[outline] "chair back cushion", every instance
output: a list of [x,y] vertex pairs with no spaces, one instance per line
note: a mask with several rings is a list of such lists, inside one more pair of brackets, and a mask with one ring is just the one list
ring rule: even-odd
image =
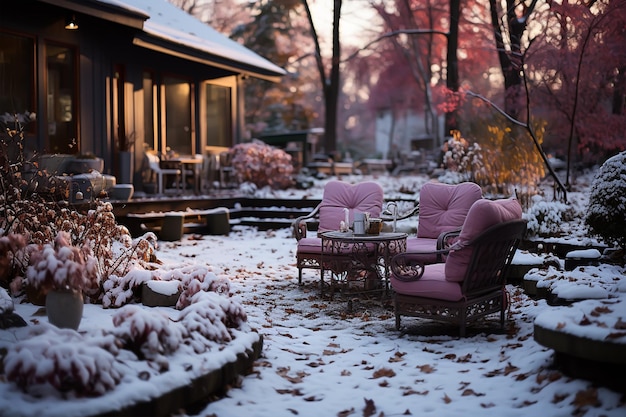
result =
[[502,222],[513,220],[517,220],[522,218],[522,210],[519,202],[515,199],[508,199],[492,200],[482,199],[475,202],[470,209],[465,220],[457,242],[447,257],[445,270],[446,276],[446,280],[459,282],[463,280],[471,259],[472,253],[472,247],[467,245],[476,237],[490,227]]
[[364,182],[352,185],[341,181],[330,181],[325,186],[322,200],[319,211],[319,222],[318,231],[321,232],[332,230],[339,230],[341,221],[345,219],[344,208],[348,208],[349,212],[349,222],[352,223],[355,212],[369,212],[372,217],[379,217],[382,210],[383,200],[383,190],[381,186],[374,182]]
[[482,192],[480,186],[474,183],[468,182],[453,185],[440,183],[428,183],[424,184],[420,191],[418,224],[417,233],[417,238],[427,238],[436,239],[441,233],[459,229],[462,227],[468,212],[473,203],[482,198]]

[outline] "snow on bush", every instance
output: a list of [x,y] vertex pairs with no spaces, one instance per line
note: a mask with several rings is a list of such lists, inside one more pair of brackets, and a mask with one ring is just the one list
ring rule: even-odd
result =
[[153,271],[136,268],[131,270],[125,275],[120,277],[114,274],[109,276],[107,280],[103,282],[102,287],[103,291],[102,304],[103,308],[120,307],[132,301],[135,296],[139,297],[138,291],[143,283],[152,280]]
[[574,209],[567,204],[555,201],[549,202],[542,200],[542,196],[536,195],[532,198],[532,204],[528,211],[523,214],[523,218],[528,221],[527,225],[528,235],[538,237],[553,237],[563,234],[565,230],[564,227],[565,223],[570,221],[575,217]]
[[585,220],[591,231],[603,238],[606,243],[619,245],[622,249],[626,248],[626,150],[605,161],[596,174],[590,190],[589,205]]
[[175,352],[187,335],[185,328],[180,324],[172,321],[167,315],[158,310],[147,310],[135,305],[125,305],[112,318],[116,335],[124,342],[123,346],[136,354],[139,358],[160,363],[162,368],[168,362],[163,360],[163,356]]
[[13,382],[25,392],[35,396],[41,396],[57,392],[72,394],[78,396],[99,396],[115,388],[123,376],[121,364],[115,359],[117,348],[113,336],[85,337],[72,329],[59,329],[49,324],[38,324],[31,329],[33,337],[17,342],[6,354],[3,361],[5,375],[8,381]]
[[30,256],[29,265],[26,272],[26,281],[35,288],[40,288],[45,292],[52,290],[61,290],[86,291],[98,289],[97,261],[88,242],[79,247],[71,244],[71,238],[68,232],[60,231],[55,238],[54,243],[50,243],[39,246],[38,250],[32,252]]
[[160,270],[160,279],[174,279],[173,274],[181,274],[175,278],[182,282],[183,290],[177,303],[176,308],[181,310],[193,303],[193,298],[195,294],[202,292],[212,292],[229,295],[230,289],[230,280],[226,277],[219,277],[205,267],[194,265],[177,269],[174,273]]
[[213,292],[201,292],[194,295],[192,304],[184,309],[181,313],[181,322],[189,334],[189,338],[185,342],[190,344],[197,353],[205,352],[209,345],[207,341],[221,342],[222,341],[231,341],[232,337],[228,329],[231,328],[237,328],[247,320],[247,316],[241,305],[230,298],[224,296]]

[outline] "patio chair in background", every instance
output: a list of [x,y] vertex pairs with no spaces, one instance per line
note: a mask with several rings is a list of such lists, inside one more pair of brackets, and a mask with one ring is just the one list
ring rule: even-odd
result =
[[[181,179],[180,178],[182,173],[180,169],[172,168],[161,168],[160,163],[160,159],[157,154],[150,152],[146,152],[145,156],[148,162],[148,166],[152,173],[149,177],[155,177],[157,188],[157,194],[161,196],[164,192],[172,190],[178,193],[180,192]],[[175,184],[176,188],[166,188],[168,176],[174,176],[173,184]]]
[[469,210],[476,201],[482,199],[482,190],[476,183],[466,182],[454,185],[432,182],[423,185],[419,194],[419,208],[417,232],[415,236],[410,236],[407,240],[407,252],[425,252],[423,261],[427,263],[443,262],[442,255],[434,252],[439,249],[443,249],[447,244],[446,240],[450,232],[459,232],[464,223]]
[[236,177],[234,169],[232,165],[232,153],[228,151],[219,153],[219,180],[221,188],[233,188],[236,184]]
[[436,252],[447,254],[444,263],[427,264],[423,262],[423,253],[408,251],[393,257],[391,263],[391,285],[394,291],[393,299],[396,322],[396,328],[400,330],[400,318],[403,315],[450,322],[458,324],[460,337],[464,337],[467,323],[487,315],[499,312],[501,329],[504,325],[507,296],[505,288],[506,271],[526,230],[526,222],[521,219],[522,211],[519,202],[513,199],[492,200],[482,199],[474,203],[468,213],[456,242],[452,247]]
[[[375,182],[363,182],[354,185],[339,181],[330,181],[325,185],[322,200],[312,212],[304,216],[298,217],[292,224],[292,229],[297,241],[297,249],[296,253],[298,273],[298,282],[302,284],[302,269],[306,268],[315,269],[320,269],[321,255],[322,250],[319,232],[339,230],[341,221],[345,218],[344,208],[349,209],[349,222],[353,221],[355,212],[369,212],[372,217],[379,217],[382,210],[383,198],[383,188]],[[308,234],[308,224],[318,222],[317,234],[312,236]]]

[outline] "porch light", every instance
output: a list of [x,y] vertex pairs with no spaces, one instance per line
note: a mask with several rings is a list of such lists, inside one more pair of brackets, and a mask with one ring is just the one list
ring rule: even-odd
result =
[[65,29],[70,30],[74,30],[78,29],[79,26],[78,25],[77,20],[74,14],[73,14],[66,19]]

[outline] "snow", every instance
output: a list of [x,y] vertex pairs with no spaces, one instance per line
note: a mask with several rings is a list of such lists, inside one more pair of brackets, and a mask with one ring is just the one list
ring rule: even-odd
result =
[[601,255],[600,251],[596,249],[586,249],[582,250],[577,250],[571,251],[566,254],[566,258],[573,259],[600,259]]
[[211,27],[165,0],[97,0],[102,3],[107,3],[136,12],[140,12],[150,17],[144,23],[143,30],[150,35],[202,51],[220,57],[250,65],[266,70],[278,75],[285,75],[286,71],[240,44],[221,34]]
[[180,286],[179,281],[167,281],[151,280],[146,282],[146,284],[150,289],[156,293],[168,296],[175,295],[178,291]]
[[[290,416],[381,415],[471,416],[488,414],[507,417],[535,415],[564,416],[625,416],[626,410],[621,394],[582,379],[565,376],[553,368],[553,351],[533,341],[533,328],[535,321],[548,328],[558,328],[582,336],[626,344],[626,334],[619,328],[626,319],[626,285],[623,268],[611,265],[588,266],[565,272],[550,267],[545,274],[533,269],[538,281],[559,282],[557,292],[576,291],[576,298],[594,296],[601,289],[602,299],[585,300],[570,307],[549,306],[545,300],[529,298],[520,287],[509,285],[511,303],[505,332],[499,332],[497,316],[469,326],[468,337],[458,340],[456,328],[432,321],[403,317],[404,331],[397,331],[390,303],[375,297],[354,299],[351,311],[345,298],[336,296],[332,301],[319,295],[317,270],[304,270],[303,285],[298,285],[295,251],[296,243],[289,230],[259,231],[251,227],[235,226],[229,236],[186,236],[179,242],[159,242],[158,258],[164,264],[158,269],[134,278],[139,282],[157,279],[166,282],[176,279],[194,281],[202,274],[208,277],[202,285],[222,288],[222,292],[201,292],[190,296],[191,309],[149,308],[134,304],[116,309],[86,304],[79,332],[53,328],[35,306],[15,300],[15,310],[30,326],[0,331],[0,349],[24,343],[37,346],[35,352],[64,352],[62,365],[70,368],[76,355],[88,355],[94,359],[94,368],[83,369],[84,375],[93,375],[117,352],[120,359],[101,379],[107,385],[106,375],[121,376],[115,388],[102,397],[59,397],[42,385],[40,398],[32,397],[4,379],[0,383],[0,411],[10,416],[82,416],[118,409],[137,400],[153,397],[189,382],[196,376],[216,368],[233,359],[261,335],[263,339],[263,355],[256,361],[253,372],[228,391],[226,397],[207,405],[199,415],[274,417]],[[155,356],[151,366],[137,359],[135,353],[112,345],[111,334],[126,333],[131,321],[135,327],[163,329],[158,340],[149,340],[147,353]],[[423,178],[374,177],[390,195],[401,188],[416,191],[402,194],[403,199],[418,199]],[[224,336],[221,328],[207,323],[220,321],[220,314],[242,308],[248,320],[229,330],[233,340],[217,343],[210,339]],[[323,181],[316,181],[314,189],[283,192],[256,190],[266,195],[320,198]],[[52,366],[24,350],[20,358],[26,366]],[[601,326],[582,325],[582,319],[601,307],[603,314],[595,319]],[[545,256],[519,252],[515,261],[523,264]],[[176,344],[187,330],[197,337],[190,344]],[[399,221],[399,228],[415,230],[414,219]],[[364,181],[369,177],[343,177],[348,182]],[[31,331],[40,334],[34,338],[27,337]]]

